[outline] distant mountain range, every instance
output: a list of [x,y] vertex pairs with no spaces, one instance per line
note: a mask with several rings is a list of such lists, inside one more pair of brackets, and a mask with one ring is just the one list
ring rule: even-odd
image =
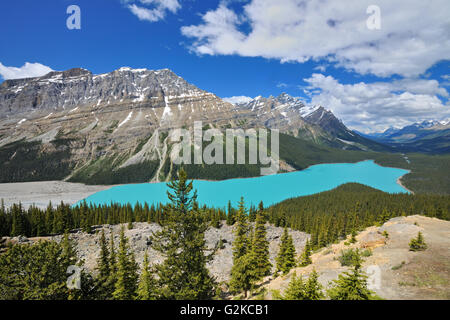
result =
[[[397,131],[385,136],[364,135],[348,129],[333,113],[322,106],[307,106],[300,99],[284,94],[274,97],[258,97],[244,103],[230,104],[212,93],[199,89],[168,69],[152,70],[123,67],[109,73],[94,75],[90,71],[78,68],[59,72],[52,72],[42,77],[12,80],[7,80],[0,84],[0,155],[1,167],[0,182],[54,179],[61,179],[94,183],[118,183],[168,180],[176,166],[169,161],[171,146],[166,134],[171,128],[190,127],[196,121],[202,121],[204,127],[224,130],[228,128],[269,128],[278,129],[284,134],[281,139],[282,167],[286,170],[298,169],[312,163],[330,161],[332,153],[342,155],[342,151],[373,151],[390,152],[398,149],[394,137],[406,137],[407,132]],[[215,170],[198,165],[195,169],[199,176],[209,178],[222,178],[257,174],[252,166],[237,166],[233,169]],[[417,129],[416,136],[428,140],[440,146],[440,137],[437,133],[448,132],[446,125],[442,125],[445,129],[435,130],[431,127]],[[299,156],[309,160],[297,161]],[[403,145],[411,142],[402,140]]]
[[373,140],[390,146],[399,151],[406,152],[446,153],[450,152],[450,120],[438,121],[428,120],[419,123],[415,123],[401,128],[389,128],[383,132],[377,133],[365,134],[358,132],[360,135]]

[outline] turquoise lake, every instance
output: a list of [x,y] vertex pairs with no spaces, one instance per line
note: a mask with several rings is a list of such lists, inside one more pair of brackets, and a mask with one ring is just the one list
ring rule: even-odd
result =
[[[304,170],[300,171],[279,174],[252,178],[232,179],[221,181],[214,181],[194,180],[194,187],[198,192],[198,204],[219,207],[226,207],[230,199],[234,206],[242,195],[247,205],[252,204],[256,205],[262,200],[266,206],[294,197],[309,195],[333,189],[340,185],[351,182],[359,183],[390,193],[410,193],[397,183],[397,179],[409,172],[408,170],[379,166],[372,159],[356,163],[342,163],[313,165]],[[167,203],[167,183],[144,183],[142,184],[131,184],[115,186],[103,191],[93,194],[85,199],[88,204],[108,204],[112,202],[124,204],[129,203]]]

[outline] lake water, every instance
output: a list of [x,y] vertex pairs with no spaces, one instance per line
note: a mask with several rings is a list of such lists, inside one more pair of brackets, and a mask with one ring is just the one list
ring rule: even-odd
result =
[[[198,190],[198,198],[199,204],[217,207],[226,207],[230,199],[234,206],[242,195],[247,205],[252,203],[256,205],[262,200],[266,206],[294,197],[309,195],[333,189],[340,185],[351,182],[360,183],[390,193],[410,193],[396,182],[398,178],[409,172],[408,170],[379,166],[372,159],[356,163],[319,164],[311,166],[305,170],[253,178],[233,179],[221,181],[212,181],[194,180],[194,188]],[[94,194],[85,199],[88,204],[107,204],[113,202],[125,204],[129,203],[133,204],[137,202],[144,203],[167,203],[167,188],[166,183],[144,183],[115,186],[111,188]]]

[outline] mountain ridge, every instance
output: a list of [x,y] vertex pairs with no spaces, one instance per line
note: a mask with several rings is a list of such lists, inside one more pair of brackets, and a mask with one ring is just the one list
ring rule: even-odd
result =
[[[313,162],[312,153],[317,161],[323,162],[325,156],[332,160],[328,154],[349,150],[358,151],[391,151],[389,147],[365,138],[348,128],[328,110],[321,106],[308,106],[302,101],[285,93],[267,98],[259,96],[246,103],[232,104],[224,101],[215,94],[205,91],[191,84],[168,69],[152,70],[123,67],[111,72],[95,75],[87,69],[77,68],[61,71],[53,71],[41,77],[8,80],[0,85],[0,156],[6,173],[0,180],[4,182],[50,179],[62,179],[80,182],[99,181],[103,184],[169,180],[176,167],[169,159],[172,146],[167,137],[168,131],[175,128],[190,128],[195,121],[202,121],[204,128],[214,128],[223,131],[229,128],[259,128],[278,129],[281,133],[298,138],[294,140],[287,137],[281,138],[281,143],[294,145],[286,145],[281,148],[284,152],[280,165],[284,170],[295,170]],[[199,165],[194,169],[204,178],[216,177],[220,179],[231,177],[254,176],[260,167],[252,165],[238,165],[216,168]],[[118,180],[111,181],[102,177],[119,176]],[[303,160],[294,159],[293,154]]]

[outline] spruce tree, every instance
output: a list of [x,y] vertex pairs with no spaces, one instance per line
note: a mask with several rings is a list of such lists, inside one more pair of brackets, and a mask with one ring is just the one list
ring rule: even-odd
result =
[[11,236],[18,236],[22,235],[25,236],[26,234],[24,220],[24,218],[22,214],[22,208],[20,202],[19,205],[13,204],[12,209],[12,221]]
[[109,274],[107,277],[106,281],[103,285],[102,287],[103,293],[103,298],[107,300],[113,299],[113,293],[115,289],[115,287],[117,276],[117,263],[116,252],[114,244],[114,236],[112,230],[110,235],[109,256]]
[[280,300],[320,300],[324,298],[323,287],[318,280],[318,275],[314,268],[312,272],[309,276],[307,281],[305,282],[301,276],[297,277],[295,271],[292,277],[287,289],[285,291],[283,296],[277,291],[273,291],[273,298]]
[[285,289],[284,295],[280,295],[279,291],[274,291],[273,294],[273,298],[277,300],[305,300],[305,293],[306,287],[304,282],[302,276],[297,276],[296,272],[294,272],[286,290]]
[[238,204],[238,210],[236,216],[236,222],[234,228],[234,235],[235,237],[233,243],[233,259],[234,261],[246,254],[248,252],[249,244],[249,230],[248,219],[246,213],[245,204],[242,196]]
[[349,241],[353,244],[357,242],[356,237],[356,232],[354,229],[351,233],[351,237]]
[[378,298],[372,291],[368,289],[367,284],[367,276],[363,274],[360,268],[360,264],[353,267],[352,272],[345,272],[339,275],[337,280],[333,280],[333,284],[331,288],[327,292],[331,300],[372,300]]
[[260,279],[270,274],[271,269],[272,265],[269,260],[269,243],[266,237],[266,232],[265,221],[262,212],[258,211],[256,217],[255,228],[254,232],[253,239],[252,249],[254,253],[255,272],[255,276]]
[[40,241],[33,244],[21,244],[11,245],[4,253],[0,254],[0,291],[2,299],[11,300],[65,300],[69,298],[69,292],[66,283],[68,277],[67,273],[67,269],[77,257],[65,255],[70,252],[62,248],[64,244],[53,241]]
[[89,216],[90,216],[88,212],[87,205],[86,201],[83,201],[83,203],[80,208],[80,226],[83,232],[90,233],[91,231],[91,225],[89,220]]
[[418,232],[418,234],[417,238],[415,238],[411,239],[410,244],[409,242],[410,251],[422,251],[427,249],[427,245],[424,240],[424,238],[422,234],[422,232]]
[[228,209],[226,221],[226,224],[231,226],[232,225],[235,223],[235,217],[234,210],[231,205],[231,201],[229,201],[228,204]]
[[165,256],[164,262],[156,266],[160,298],[167,299],[211,299],[215,294],[215,281],[206,266],[213,256],[214,252],[207,254],[208,249],[206,245],[205,234],[208,224],[200,213],[196,204],[197,195],[193,188],[192,181],[188,182],[186,173],[182,168],[178,173],[178,179],[168,183],[168,187],[172,190],[167,192],[170,203],[164,219],[160,221],[162,228],[159,232],[154,233],[151,238],[153,248]]
[[67,230],[66,230],[63,236],[62,243],[61,241],[62,249],[62,257],[64,264],[68,266],[72,265],[76,265],[77,261],[77,258],[76,251],[72,242],[69,238],[69,235]]
[[314,268],[311,274],[310,274],[307,282],[305,286],[305,300],[319,300],[324,298],[325,296],[323,292],[323,286],[319,283],[318,278],[318,274]]
[[105,278],[109,276],[111,270],[110,265],[110,255],[105,235],[104,230],[101,231],[100,244],[100,254],[97,265],[97,269],[101,278]]
[[120,235],[120,239],[119,248],[117,256],[117,265],[116,278],[114,290],[113,294],[113,298],[117,300],[131,300],[135,298],[138,277],[137,272],[137,265],[134,258],[134,254],[129,252],[128,240],[125,236],[124,231],[124,227],[122,226]]
[[142,300],[154,300],[157,298],[156,291],[156,282],[152,274],[152,271],[149,266],[148,255],[146,251],[144,258],[142,270],[137,291],[137,299]]
[[98,274],[96,280],[95,278],[98,294],[98,298],[103,300],[111,298],[113,290],[113,286],[111,285],[110,276],[111,278],[112,268],[110,258],[110,250],[109,250],[105,235],[102,229],[100,240],[100,255],[97,262],[97,266]]
[[256,276],[255,267],[255,259],[253,251],[250,251],[241,256],[235,259],[234,258],[233,266],[231,272],[231,278],[229,284],[231,292],[237,293],[243,291],[244,291],[244,297],[247,298],[247,291],[251,290],[256,281],[260,279]]
[[285,226],[281,240],[280,247],[278,255],[276,259],[277,267],[277,272],[281,272],[286,275],[290,270],[296,266],[295,257],[295,249],[291,235],[288,232],[287,228]]
[[311,256],[311,246],[308,238],[307,241],[305,245],[304,250],[300,258],[299,264],[304,267],[312,263]]

